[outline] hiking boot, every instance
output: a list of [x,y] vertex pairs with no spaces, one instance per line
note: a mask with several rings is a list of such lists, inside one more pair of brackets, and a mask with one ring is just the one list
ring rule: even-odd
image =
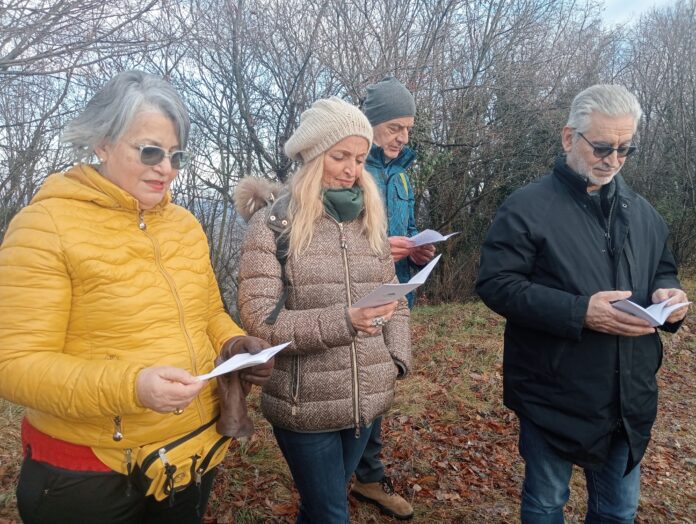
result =
[[391,481],[388,477],[384,477],[380,482],[362,483],[356,479],[351,490],[351,495],[361,501],[370,503],[378,507],[382,513],[400,520],[407,520],[413,517],[413,508],[405,499],[396,493],[394,491]]

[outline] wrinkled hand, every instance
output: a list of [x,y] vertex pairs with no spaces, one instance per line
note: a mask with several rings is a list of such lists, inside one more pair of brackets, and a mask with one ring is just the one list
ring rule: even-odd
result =
[[[226,341],[221,350],[220,355],[215,362],[216,366],[227,360],[237,354],[244,353],[255,354],[271,346],[269,343],[259,338],[251,336],[238,336]],[[239,373],[245,395],[249,393],[252,384],[262,386],[269,380],[273,370],[274,364],[274,360],[272,357],[268,362],[240,370]]]
[[413,263],[420,266],[427,264],[434,257],[435,253],[435,246],[431,244],[424,245],[412,248],[410,255],[410,258]]
[[157,366],[143,369],[137,376],[135,385],[137,398],[144,407],[160,413],[170,413],[188,406],[204,386],[204,382],[200,381],[186,370],[169,366]]
[[381,331],[381,326],[373,326],[372,321],[378,317],[382,317],[386,323],[390,320],[398,305],[398,300],[387,304],[375,307],[361,308],[356,308],[352,307],[347,310],[352,324],[355,330],[364,332],[370,335],[378,335]]
[[413,247],[412,243],[408,237],[402,236],[393,236],[388,238],[390,246],[390,252],[394,262],[397,262],[407,257],[411,254]]
[[[670,299],[669,304],[675,304],[688,301],[687,295],[683,290],[675,288],[661,288],[654,291],[652,295],[652,303],[659,303],[665,300]],[[673,312],[666,320],[667,323],[675,323],[684,319],[688,310],[688,306],[685,306]]]
[[612,306],[610,302],[628,298],[633,294],[629,291],[607,291],[596,293],[590,297],[588,308],[585,319],[585,326],[595,331],[616,335],[627,336],[640,336],[649,334],[654,332],[654,328],[645,320],[639,318],[624,312],[620,311]]

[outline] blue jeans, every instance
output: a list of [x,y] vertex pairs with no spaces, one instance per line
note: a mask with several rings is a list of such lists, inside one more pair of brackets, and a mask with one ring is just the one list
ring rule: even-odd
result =
[[345,524],[349,522],[347,491],[348,484],[363,452],[371,431],[371,427],[361,428],[360,437],[356,438],[354,429],[319,433],[300,433],[273,426],[274,433],[279,446],[286,460],[300,495],[300,511],[296,522],[318,524]]
[[[563,509],[569,497],[569,484],[572,472],[572,463],[560,457],[548,445],[536,425],[527,419],[520,417],[520,427],[519,450],[525,461],[525,477],[522,490],[521,517],[522,524],[560,524],[564,522]],[[585,524],[632,524],[635,518],[640,494],[640,465],[636,466],[624,477],[629,452],[627,440],[622,434],[617,433],[612,440],[609,456],[601,471],[584,470],[587,483],[588,507]]]
[[370,435],[363,454],[356,468],[355,472],[357,480],[362,483],[372,483],[381,481],[385,475],[384,466],[380,459],[380,455],[383,445],[381,437],[381,425],[382,417],[378,417],[373,421]]

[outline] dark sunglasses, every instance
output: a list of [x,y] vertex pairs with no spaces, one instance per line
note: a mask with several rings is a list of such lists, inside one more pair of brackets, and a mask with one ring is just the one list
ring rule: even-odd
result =
[[139,145],[134,147],[140,151],[140,160],[144,165],[151,166],[155,166],[162,162],[165,158],[169,158],[172,168],[178,170],[183,168],[189,161],[191,157],[190,153],[181,150],[177,150],[170,153],[158,146],[150,145]]
[[618,157],[623,158],[629,156],[637,150],[637,146],[633,145],[623,145],[616,148],[609,146],[599,146],[591,143],[582,133],[578,132],[576,133],[581,137],[592,147],[594,156],[600,159],[606,158],[616,151]]

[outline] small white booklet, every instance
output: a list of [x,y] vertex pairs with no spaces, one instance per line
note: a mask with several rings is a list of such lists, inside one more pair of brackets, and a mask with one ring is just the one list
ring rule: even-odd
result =
[[257,354],[241,353],[237,354],[222,363],[216,367],[210,372],[206,374],[195,377],[202,381],[210,379],[223,374],[253,366],[268,362],[273,356],[288,346],[290,342],[264,349]]
[[672,312],[686,306],[692,302],[686,302],[668,305],[669,299],[645,308],[627,299],[612,302],[612,306],[624,312],[648,321],[652,327],[656,327],[661,326],[665,322]]
[[392,284],[384,284],[374,290],[366,296],[360,299],[351,306],[360,308],[365,307],[374,307],[398,300],[424,283],[434,267],[442,255],[438,255],[406,283]]
[[430,229],[426,229],[415,235],[409,238],[413,245],[415,247],[423,245],[435,243],[444,241],[455,235],[460,232],[455,232],[445,235],[443,235],[436,231]]

